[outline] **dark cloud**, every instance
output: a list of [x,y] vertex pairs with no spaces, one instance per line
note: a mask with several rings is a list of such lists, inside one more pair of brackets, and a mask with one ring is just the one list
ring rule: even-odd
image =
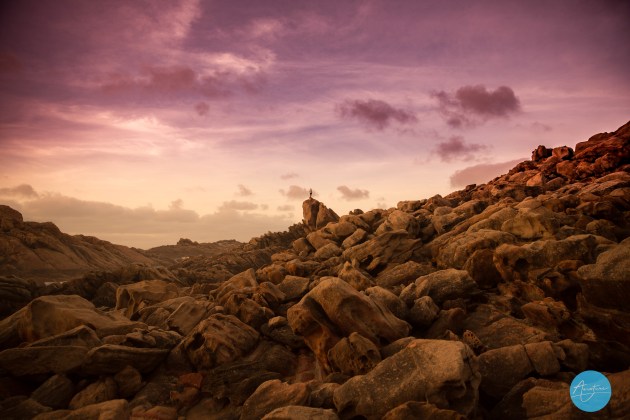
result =
[[475,152],[487,149],[487,146],[474,143],[467,144],[461,136],[453,136],[448,140],[438,144],[434,151],[440,158],[443,162],[450,162],[457,159],[466,160],[472,159]]
[[238,187],[238,191],[237,195],[242,196],[249,196],[253,195],[253,192],[248,188],[241,184],[239,184]]
[[439,91],[431,93],[432,97],[437,100],[439,110],[444,117],[448,125],[454,128],[461,128],[465,126],[473,126],[492,118],[506,118],[513,114],[518,113],[521,109],[520,101],[516,96],[511,88],[506,86],[501,86],[493,91],[488,91],[484,85],[470,85],[461,87],[454,93],[448,93],[444,91]]
[[355,200],[359,200],[369,198],[369,191],[367,190],[355,189],[351,189],[344,185],[337,187],[337,189],[342,195],[342,198],[349,201]]
[[233,200],[228,202],[224,202],[220,208],[220,210],[254,210],[258,208],[257,204],[250,202],[248,202],[238,201]]
[[403,109],[393,107],[385,101],[370,99],[365,101],[359,100],[347,100],[337,106],[336,111],[343,119],[355,119],[366,125],[367,127],[379,130],[383,130],[389,126],[394,121],[400,124],[410,124],[418,122],[416,116],[412,113]]
[[19,197],[31,199],[29,198],[36,198],[40,196],[34,189],[31,185],[26,184],[22,184],[15,187],[10,187],[0,188],[0,196],[5,197]]
[[[288,190],[280,189],[279,192],[286,197],[291,200],[306,200],[309,196],[309,190],[303,187],[295,185],[291,185]],[[317,192],[313,191],[313,196],[318,196]]]
[[280,177],[281,179],[286,180],[296,178],[300,176],[296,173],[292,172],[290,173],[282,174]]
[[500,163],[480,164],[468,167],[457,171],[450,176],[450,183],[452,187],[463,187],[472,184],[480,184],[485,183],[502,174],[506,173],[516,165],[526,159],[524,158]]
[[292,211],[295,209],[294,206],[290,205],[280,205],[282,206],[278,206],[277,209],[279,211],[284,211],[282,212],[288,211]]
[[194,108],[199,116],[204,116],[208,114],[210,109],[209,105],[205,102],[200,102],[196,104]]
[[538,122],[535,122],[531,124],[531,128],[532,128],[539,131],[545,132],[549,132],[553,130],[553,127],[547,124]]
[[[204,75],[188,66],[172,66],[168,67],[154,66],[147,66],[136,75],[125,73],[118,73],[110,74],[105,82],[100,87],[105,92],[115,94],[139,93],[160,95],[187,94],[201,95],[210,98],[217,98],[226,97],[232,94],[237,90],[241,90],[251,93],[258,92],[265,83],[265,78],[259,69],[252,69],[243,73],[222,69],[218,69]],[[194,106],[200,115],[209,109],[204,108],[203,103]]]

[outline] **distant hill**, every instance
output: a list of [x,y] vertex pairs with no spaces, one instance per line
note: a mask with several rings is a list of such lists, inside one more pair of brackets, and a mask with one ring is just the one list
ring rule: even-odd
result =
[[4,275],[13,275],[26,279],[45,281],[59,281],[77,277],[93,270],[110,270],[133,263],[156,264],[152,258],[126,246],[118,245],[89,236],[64,234],[54,223],[24,222],[22,214],[6,205],[0,205],[0,272]]
[[225,240],[209,243],[199,243],[185,238],[181,238],[176,245],[164,245],[151,248],[147,250],[137,250],[144,255],[168,265],[194,257],[200,257],[198,256],[209,257],[214,256],[224,252],[227,252],[244,244],[235,240]]

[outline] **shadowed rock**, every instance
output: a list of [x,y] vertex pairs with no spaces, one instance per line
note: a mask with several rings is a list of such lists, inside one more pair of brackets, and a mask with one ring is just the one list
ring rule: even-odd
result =
[[368,297],[359,293],[343,280],[336,278],[327,278],[312,290],[298,303],[290,308],[287,315],[289,323],[295,333],[304,337],[305,341],[315,354],[324,370],[328,372],[332,371],[327,353],[341,338],[356,332],[377,344],[383,342],[391,342],[408,334],[410,328],[407,323],[395,317],[387,308],[380,305]]

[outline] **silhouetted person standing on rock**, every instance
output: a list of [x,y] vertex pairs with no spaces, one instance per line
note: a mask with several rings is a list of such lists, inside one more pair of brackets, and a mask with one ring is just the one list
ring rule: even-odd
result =
[[309,200],[312,199],[312,189],[313,188],[309,189]]

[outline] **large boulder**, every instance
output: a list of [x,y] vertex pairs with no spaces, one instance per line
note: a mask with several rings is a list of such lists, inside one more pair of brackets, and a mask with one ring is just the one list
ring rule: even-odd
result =
[[384,360],[367,374],[353,377],[336,389],[334,393],[334,402],[341,418],[362,417],[368,419],[380,419],[390,410],[409,401],[423,401],[434,404],[438,407],[455,411],[465,416],[471,415],[477,404],[480,375],[477,369],[476,358],[468,346],[458,341],[432,340],[413,340],[405,349]]
[[377,344],[384,342],[391,342],[408,335],[410,327],[407,323],[395,317],[388,309],[369,297],[360,293],[347,283],[339,278],[330,277],[324,279],[297,303],[288,310],[287,315],[290,326],[296,334],[303,336],[306,344],[313,350],[325,372],[333,371],[328,358],[328,351],[342,338],[355,332]]
[[496,249],[494,258],[495,264],[504,281],[509,282],[516,280],[526,281],[536,279],[530,277],[530,273],[534,275],[537,273],[546,274],[536,269],[543,268],[549,269],[557,266],[559,262],[566,260],[577,260],[588,263],[594,262],[598,254],[614,243],[602,237],[591,235],[574,235],[562,240],[541,240],[529,243],[521,246],[508,244],[503,244]]
[[436,304],[440,305],[447,300],[451,300],[461,298],[466,298],[470,296],[471,292],[475,291],[476,285],[467,272],[463,270],[449,269],[435,272],[419,278],[415,281],[418,287],[417,292],[417,297],[430,296]]
[[376,277],[376,281],[377,285],[386,288],[391,288],[400,285],[405,285],[417,279],[417,278],[428,274],[434,270],[431,264],[426,263],[422,264],[413,261],[409,261],[402,264],[393,265],[379,273]]
[[357,260],[363,266],[368,270],[373,270],[380,266],[384,266],[390,263],[403,263],[408,261],[416,250],[421,247],[421,241],[416,239],[412,239],[408,232],[404,230],[388,231],[369,240],[358,245],[345,249],[342,255],[343,259],[347,261]]
[[120,286],[116,292],[116,309],[123,309],[126,316],[130,317],[144,307],[160,302],[177,297],[179,293],[178,288],[175,284],[170,283],[160,280],[145,280],[133,284]]
[[515,242],[515,237],[510,233],[487,229],[481,229],[464,233],[452,238],[440,248],[436,260],[440,268],[453,268],[462,269],[470,257],[477,251],[484,249],[489,249],[493,250],[502,244],[510,244]]
[[376,236],[389,231],[404,229],[413,237],[417,236],[420,232],[420,224],[411,214],[398,210],[393,210],[375,231]]
[[591,304],[601,307],[622,310],[627,310],[630,299],[630,241],[626,240],[621,244],[612,248],[612,249],[599,255],[595,263],[583,266],[578,269],[579,279],[582,292],[586,300]]
[[237,359],[252,350],[259,338],[258,332],[232,315],[214,314],[198,324],[188,336],[184,338],[180,346],[191,362],[199,369],[208,369]]
[[118,312],[104,312],[95,308],[93,304],[80,296],[72,295],[60,295],[58,296],[43,296],[34,300],[28,305],[9,317],[0,322],[0,348],[14,346],[24,342],[31,342],[65,332],[81,325],[86,325],[93,329],[99,337],[115,334],[126,334],[136,328],[146,328],[145,324],[131,321]]

